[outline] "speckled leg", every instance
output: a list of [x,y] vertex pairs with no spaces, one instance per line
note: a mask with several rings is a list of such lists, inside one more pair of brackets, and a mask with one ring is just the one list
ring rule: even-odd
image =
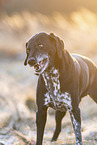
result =
[[74,110],[70,112],[71,119],[73,127],[75,133],[76,141],[76,145],[82,145],[82,141],[81,132],[81,122],[80,113],[80,109],[78,108],[76,108],[75,112]]
[[56,128],[53,136],[51,141],[56,141],[61,131],[61,122],[66,113],[66,111],[64,112],[60,112],[62,111],[57,110],[55,115],[56,123]]

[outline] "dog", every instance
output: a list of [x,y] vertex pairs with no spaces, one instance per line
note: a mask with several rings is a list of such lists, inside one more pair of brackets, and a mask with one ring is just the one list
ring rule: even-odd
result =
[[36,116],[37,134],[37,138],[36,145],[42,145],[44,130],[46,122],[47,115],[47,111],[48,107],[50,107],[56,110],[55,117],[56,123],[56,127],[51,141],[56,141],[61,131],[61,122],[67,111],[69,112],[74,131],[76,140],[76,145],[82,145],[81,126],[81,121],[79,104],[82,98],[88,94],[97,104],[97,67],[91,60],[86,57],[80,55],[74,54],[70,54],[64,47],[64,43],[60,38],[56,36],[52,33],[48,34],[43,32],[44,33],[39,33],[30,38],[28,42],[26,44],[26,50],[27,56],[25,60],[24,65],[30,64],[30,67],[34,67],[35,73],[35,74],[39,76],[37,90],[36,98],[37,108]]

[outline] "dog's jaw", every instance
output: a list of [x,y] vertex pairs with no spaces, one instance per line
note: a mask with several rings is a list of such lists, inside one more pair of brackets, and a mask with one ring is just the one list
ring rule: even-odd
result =
[[42,74],[47,68],[49,64],[49,59],[48,55],[42,55],[44,56],[40,56],[36,57],[37,61],[37,62],[34,66],[35,74],[38,75]]

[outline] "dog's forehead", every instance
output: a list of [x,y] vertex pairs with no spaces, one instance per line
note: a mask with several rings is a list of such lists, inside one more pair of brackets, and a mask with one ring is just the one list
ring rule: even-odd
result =
[[48,40],[49,42],[49,35],[46,33],[40,33],[38,34],[37,34],[31,37],[29,41],[29,45],[32,44],[38,45],[36,44],[42,44],[43,42],[43,44],[47,42]]

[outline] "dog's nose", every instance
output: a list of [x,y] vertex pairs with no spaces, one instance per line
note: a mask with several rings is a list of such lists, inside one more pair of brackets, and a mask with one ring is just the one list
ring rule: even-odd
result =
[[28,64],[32,66],[35,65],[35,58],[33,56],[32,58],[28,60]]

